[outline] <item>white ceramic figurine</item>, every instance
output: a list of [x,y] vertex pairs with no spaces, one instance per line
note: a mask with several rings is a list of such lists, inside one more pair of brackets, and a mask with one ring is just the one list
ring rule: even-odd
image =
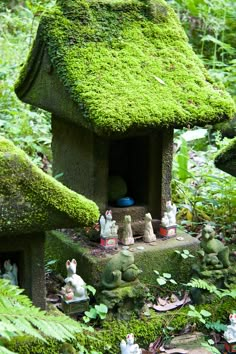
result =
[[228,325],[226,331],[224,333],[224,338],[228,341],[226,342],[231,343],[236,342],[236,313],[232,314],[231,313],[229,317],[230,323],[230,325]]
[[131,333],[126,336],[126,341],[124,340],[122,340],[120,344],[121,354],[141,354],[142,352],[143,351],[139,348],[138,344],[134,344],[134,335],[135,334]]
[[[65,280],[66,286],[64,289],[66,293],[65,296],[65,300],[80,301],[87,300],[88,298],[85,286],[86,285],[82,278],[78,275],[77,276],[76,271],[77,263],[75,259],[70,260],[72,261],[66,260],[67,277]],[[69,293],[70,295],[67,294]]]

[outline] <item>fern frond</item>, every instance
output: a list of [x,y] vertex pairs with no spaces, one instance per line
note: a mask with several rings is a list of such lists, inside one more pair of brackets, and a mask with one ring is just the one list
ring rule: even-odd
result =
[[[9,340],[12,336],[26,334],[30,335],[46,342],[46,337],[51,337],[61,341],[69,340],[74,338],[74,334],[81,332],[83,328],[81,324],[62,314],[56,316],[47,314],[47,312],[41,310],[33,305],[31,301],[27,296],[22,294],[23,290],[13,285],[9,284],[8,280],[0,279],[0,329],[1,337],[5,338]],[[0,345],[0,354],[2,349]]]
[[195,278],[191,279],[189,283],[185,284],[190,287],[195,288],[206,290],[211,293],[213,293],[218,296],[221,296],[221,292],[218,290],[216,286],[210,283],[209,283],[202,279],[198,279]]
[[206,323],[206,327],[207,329],[211,329],[217,331],[217,332],[221,332],[225,331],[227,327],[226,325],[221,323],[218,321],[216,322],[212,322]]

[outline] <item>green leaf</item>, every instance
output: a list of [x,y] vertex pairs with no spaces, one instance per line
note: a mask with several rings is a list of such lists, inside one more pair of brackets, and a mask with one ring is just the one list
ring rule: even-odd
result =
[[163,273],[163,275],[166,279],[170,279],[171,278],[171,274],[169,273]]
[[95,296],[96,290],[93,286],[89,285],[86,285],[86,289],[90,292],[91,292],[93,296],[94,294]]
[[99,312],[101,313],[105,313],[105,315],[108,311],[108,307],[104,304],[99,304],[101,305],[95,305],[95,309]]
[[182,253],[181,256],[183,259],[187,259],[189,256],[185,254]]
[[159,285],[165,285],[166,283],[166,279],[161,277],[156,279]]
[[204,317],[210,317],[211,315],[211,313],[206,310],[202,309],[200,312],[200,314]]

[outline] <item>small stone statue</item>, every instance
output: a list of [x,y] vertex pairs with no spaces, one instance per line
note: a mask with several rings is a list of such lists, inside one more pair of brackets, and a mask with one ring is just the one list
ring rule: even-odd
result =
[[218,269],[227,268],[230,266],[229,255],[229,248],[223,244],[220,240],[216,239],[216,234],[214,228],[208,224],[203,227],[202,233],[202,240],[200,244],[201,249],[198,254],[201,256],[202,264],[202,269]]
[[103,288],[109,289],[113,289],[117,288],[126,283],[136,280],[138,276],[142,271],[138,269],[134,262],[134,257],[131,251],[126,250],[122,250],[121,252],[116,254],[112,258],[106,265],[104,269],[103,273],[101,277],[101,281]]
[[67,260],[66,263],[67,274],[67,278],[65,280],[66,286],[63,288],[64,292],[64,299],[67,301],[80,301],[87,300],[88,298],[85,286],[86,285],[82,278],[78,275],[77,276],[76,271],[77,263],[75,259],[72,259],[72,261]]
[[146,213],[145,216],[145,222],[144,235],[143,240],[148,243],[156,241],[156,235],[154,233],[152,223],[152,217],[150,213]]
[[107,210],[105,213],[105,219],[103,215],[102,215],[100,219],[100,236],[104,238],[109,237],[118,237],[118,225],[116,225],[116,221],[113,221],[112,218],[112,212],[111,210]]
[[121,243],[124,245],[130,245],[134,244],[134,240],[133,235],[131,224],[131,216],[129,215],[125,215],[124,218],[124,225],[123,234],[121,238]]
[[226,331],[224,333],[224,337],[228,343],[236,342],[236,313],[232,314],[231,313],[229,317],[230,323],[230,325],[228,325]]
[[134,344],[134,335],[135,334],[131,333],[126,336],[126,341],[124,340],[122,340],[120,344],[121,354],[141,354],[142,352],[142,350],[140,349],[138,344]]
[[16,264],[15,263],[12,265],[10,260],[9,259],[4,261],[4,265],[5,273],[3,273],[2,278],[10,280],[10,283],[13,285],[18,285],[17,275],[18,273],[18,269]]

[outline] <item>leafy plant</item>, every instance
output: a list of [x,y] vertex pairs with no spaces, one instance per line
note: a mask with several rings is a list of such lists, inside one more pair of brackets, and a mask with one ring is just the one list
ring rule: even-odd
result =
[[156,278],[157,283],[162,286],[163,285],[164,285],[168,282],[172,283],[173,284],[177,284],[175,280],[173,279],[172,278],[171,274],[169,273],[164,273],[160,274],[157,270],[153,270],[155,271],[153,272],[159,276]]
[[210,317],[211,315],[211,313],[203,309],[199,311],[194,307],[196,306],[190,305],[189,306],[190,309],[187,314],[190,317],[196,318],[199,321],[204,324],[206,324],[206,318]]
[[[84,322],[87,323],[91,321],[91,320],[95,320],[98,319],[103,320],[105,319],[108,312],[108,307],[104,304],[98,304],[100,305],[96,305],[93,307],[91,306],[89,310],[90,311],[85,311],[85,315],[83,318]],[[96,290],[93,286],[89,285],[86,285],[86,289],[94,296],[96,292]]]
[[85,315],[83,318],[84,322],[87,323],[91,320],[94,320],[99,319],[103,320],[105,319],[108,312],[108,307],[104,304],[101,304],[97,305],[93,306],[95,307],[91,307],[89,311],[85,311]]
[[62,314],[55,315],[51,315],[46,312],[41,310],[33,305],[31,301],[27,296],[22,294],[23,290],[13,285],[10,285],[8,280],[0,279],[0,331],[1,335],[0,342],[0,351],[3,352],[10,353],[10,351],[5,348],[3,339],[10,340],[14,336],[27,334],[45,342],[47,342],[47,337],[53,338],[59,341],[64,341],[74,339],[74,334],[82,332],[83,328],[81,324]]
[[45,269],[45,273],[51,273],[52,271],[52,270],[51,266],[55,264],[58,260],[51,260],[47,262],[44,267]]
[[179,254],[183,259],[192,258],[194,258],[194,254],[193,256],[189,251],[190,250],[185,249],[181,251],[177,250],[175,250],[175,253]]
[[[213,161],[217,151],[217,147],[223,147],[228,141],[228,139],[221,140],[217,134],[215,140],[215,145],[204,144],[203,147],[207,146],[207,151],[202,150],[202,145],[198,151],[195,140],[191,140],[191,146],[188,142],[188,152],[184,151],[189,155],[188,166],[188,170],[185,175],[189,177],[184,181],[179,178],[180,172],[183,168],[179,163],[178,159],[179,149],[174,157],[173,166],[172,192],[174,201],[178,206],[178,218],[182,224],[186,226],[189,231],[194,231],[198,225],[206,221],[210,221],[218,228],[220,227],[221,231],[226,234],[229,225],[233,223],[236,212],[236,195],[233,187],[235,182],[233,177],[215,168]],[[180,137],[186,133],[177,131],[176,145],[182,144]],[[207,134],[204,138],[206,142],[208,138]],[[194,135],[198,128],[192,131]]]

